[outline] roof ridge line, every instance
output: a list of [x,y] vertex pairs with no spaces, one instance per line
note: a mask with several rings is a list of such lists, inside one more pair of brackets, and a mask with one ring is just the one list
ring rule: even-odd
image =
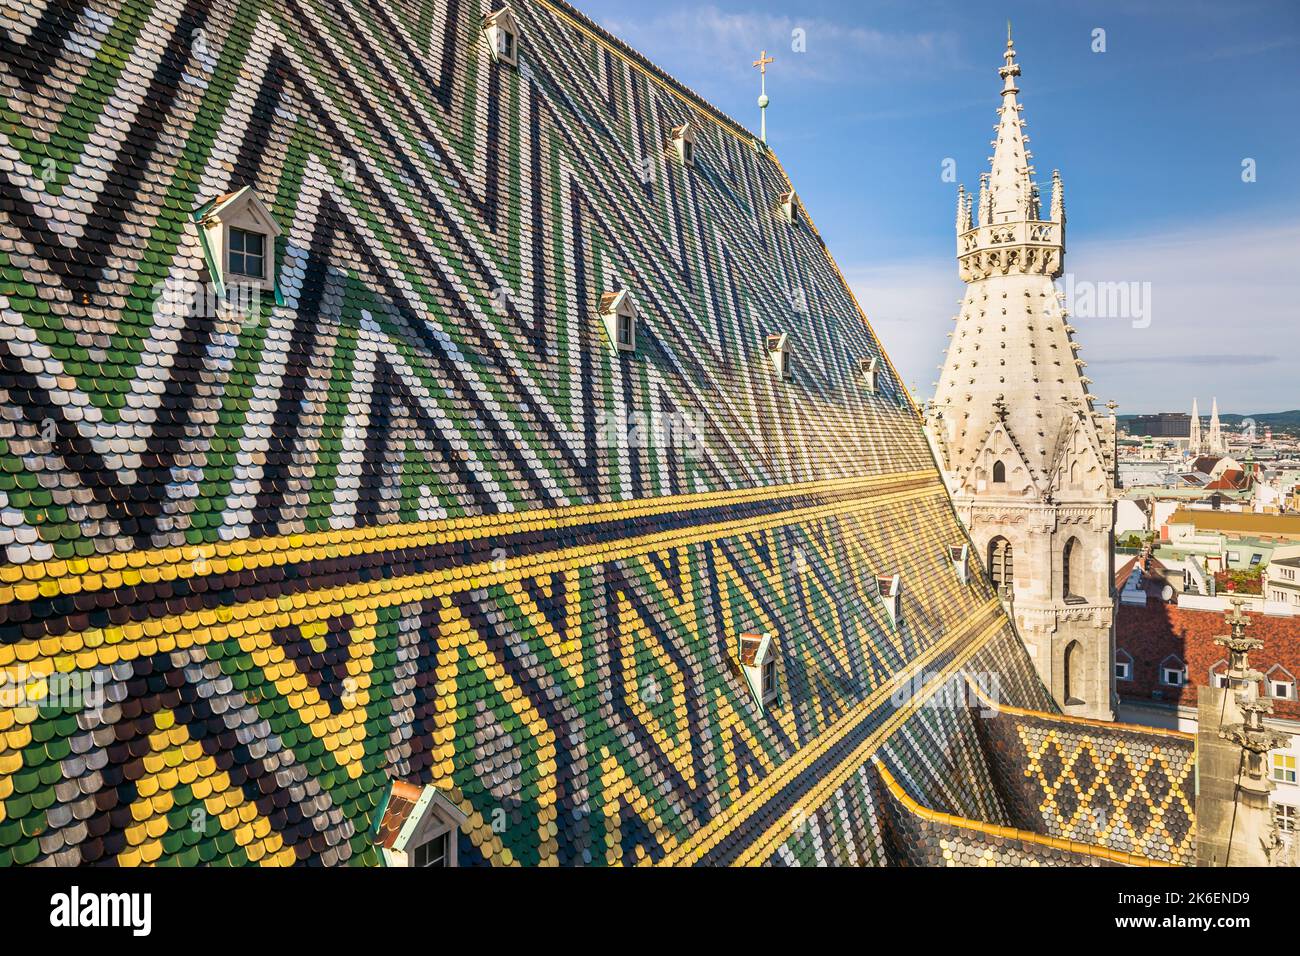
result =
[[1138,867],[1172,867],[1176,864],[1138,854],[1089,843],[1049,836],[1032,831],[992,824],[931,809],[922,805],[903,788],[878,756],[873,755],[870,760],[888,790],[910,813],[925,820],[997,837],[1013,839],[1042,846],[1046,846],[1095,858],[1107,859],[1120,864]]
[[668,92],[682,100],[688,100],[708,114],[739,139],[746,139],[763,147],[770,156],[774,151],[748,128],[708,101],[700,94],[656,65],[645,55],[595,22],[564,0],[532,0],[586,34],[663,87]]

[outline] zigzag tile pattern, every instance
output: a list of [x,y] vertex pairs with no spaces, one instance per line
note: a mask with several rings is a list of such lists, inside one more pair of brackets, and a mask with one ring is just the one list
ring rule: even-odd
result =
[[[916,665],[952,670],[980,655],[1017,703],[1043,707],[1042,689],[986,582],[959,583],[945,550],[962,537],[907,397],[885,360],[874,393],[857,378],[861,360],[884,355],[810,221],[784,222],[775,201],[790,185],[774,158],[731,121],[556,1],[513,4],[521,29],[518,70],[491,62],[479,31],[487,8],[471,1],[31,0],[5,4],[0,49],[0,659],[10,700],[0,711],[0,864],[371,865],[379,858],[366,833],[389,776],[437,785],[470,816],[460,832],[461,863],[504,865],[866,861],[880,857],[874,811],[837,790],[864,786],[866,761],[909,716],[889,701],[894,676]],[[250,309],[207,308],[191,294],[211,281],[192,211],[220,194],[251,184],[280,224],[277,289]],[[778,635],[780,701],[760,710],[734,666],[736,636],[752,628]],[[643,316],[635,353],[611,352],[593,307],[602,290],[631,287]],[[783,829],[791,808],[832,802],[843,852],[790,844]],[[905,747],[936,774],[949,726],[916,724]],[[685,169],[664,149],[670,129],[693,117],[699,128],[696,167]],[[903,574],[903,622],[895,627],[874,595],[875,573]],[[792,381],[775,378],[763,340],[787,331],[797,351]],[[675,414],[703,423],[690,447],[666,442],[655,422]]]

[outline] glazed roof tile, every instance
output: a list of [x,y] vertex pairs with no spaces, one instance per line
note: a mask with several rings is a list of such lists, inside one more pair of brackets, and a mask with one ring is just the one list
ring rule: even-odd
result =
[[[970,773],[987,777],[975,738],[920,732],[929,715],[892,706],[893,676],[919,664],[997,672],[1013,701],[1042,708],[1048,699],[987,581],[955,579],[942,548],[962,536],[907,393],[886,358],[869,392],[856,369],[885,354],[809,218],[791,230],[772,202],[793,187],[773,155],[742,128],[560,2],[518,1],[519,69],[492,61],[475,8],[422,1],[392,5],[292,0],[265,7],[215,0],[178,17],[148,0],[73,1],[65,17],[18,9],[4,56],[10,77],[7,179],[49,169],[49,178],[0,202],[0,260],[7,300],[0,322],[0,668],[28,706],[0,710],[0,863],[376,864],[410,796],[393,778],[437,791],[465,815],[457,841],[462,863],[488,865],[766,862],[792,851],[784,833],[792,807],[863,783],[868,758],[883,747],[924,755],[896,773],[921,793],[942,786],[926,766],[958,750]],[[277,222],[275,295],[219,301],[193,212],[249,185]],[[762,711],[732,667],[738,634],[773,633],[783,705]],[[631,288],[648,327],[635,353],[611,354],[592,311],[603,289]],[[855,858],[872,860],[880,823],[865,790],[842,821]],[[786,328],[801,357],[795,381],[772,377],[762,336]],[[869,570],[886,566],[904,576],[902,625],[890,627]],[[659,148],[671,128],[695,120],[696,167],[683,169]],[[90,41],[76,30],[87,16],[102,27]]]

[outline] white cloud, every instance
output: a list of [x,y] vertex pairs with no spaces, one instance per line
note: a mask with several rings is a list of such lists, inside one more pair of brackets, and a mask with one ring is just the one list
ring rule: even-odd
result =
[[[913,73],[942,58],[950,61],[959,47],[959,37],[955,32],[937,31],[913,33],[885,31],[828,20],[774,15],[754,12],[732,13],[712,5],[652,12],[643,17],[605,17],[600,25],[637,49],[647,52],[659,64],[687,63],[695,70],[705,63],[713,75],[734,80],[752,75],[751,62],[763,48],[777,58],[782,76],[824,80],[838,79],[850,75],[858,80]],[[805,52],[793,52],[792,43],[795,29],[804,30]]]
[[[1196,395],[1204,406],[1216,395],[1222,410],[1245,413],[1300,407],[1300,231],[1300,226],[1257,226],[1228,222],[1205,222],[1196,228],[1123,239],[1068,240],[1067,267],[1076,282],[1150,282],[1151,324],[1138,328],[1128,319],[1074,317],[1094,392],[1104,400],[1114,398],[1126,413],[1184,409]],[[848,279],[890,355],[908,383],[917,383],[922,397],[931,394],[963,288],[952,258],[938,257],[845,269]]]

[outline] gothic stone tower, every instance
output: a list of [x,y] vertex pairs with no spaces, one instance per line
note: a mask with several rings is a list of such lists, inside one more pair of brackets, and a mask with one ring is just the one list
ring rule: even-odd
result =
[[1041,676],[1065,713],[1114,719],[1114,595],[1112,561],[1115,418],[1095,410],[1074,333],[1051,280],[1062,274],[1065,220],[1061,179],[1054,171],[1050,214],[1043,218],[1017,99],[1020,69],[1008,35],[992,172],[981,175],[977,223],[965,187],[958,187],[957,230],[959,273],[967,286],[935,397],[927,412],[927,425],[957,508],[986,567],[1003,596]]

